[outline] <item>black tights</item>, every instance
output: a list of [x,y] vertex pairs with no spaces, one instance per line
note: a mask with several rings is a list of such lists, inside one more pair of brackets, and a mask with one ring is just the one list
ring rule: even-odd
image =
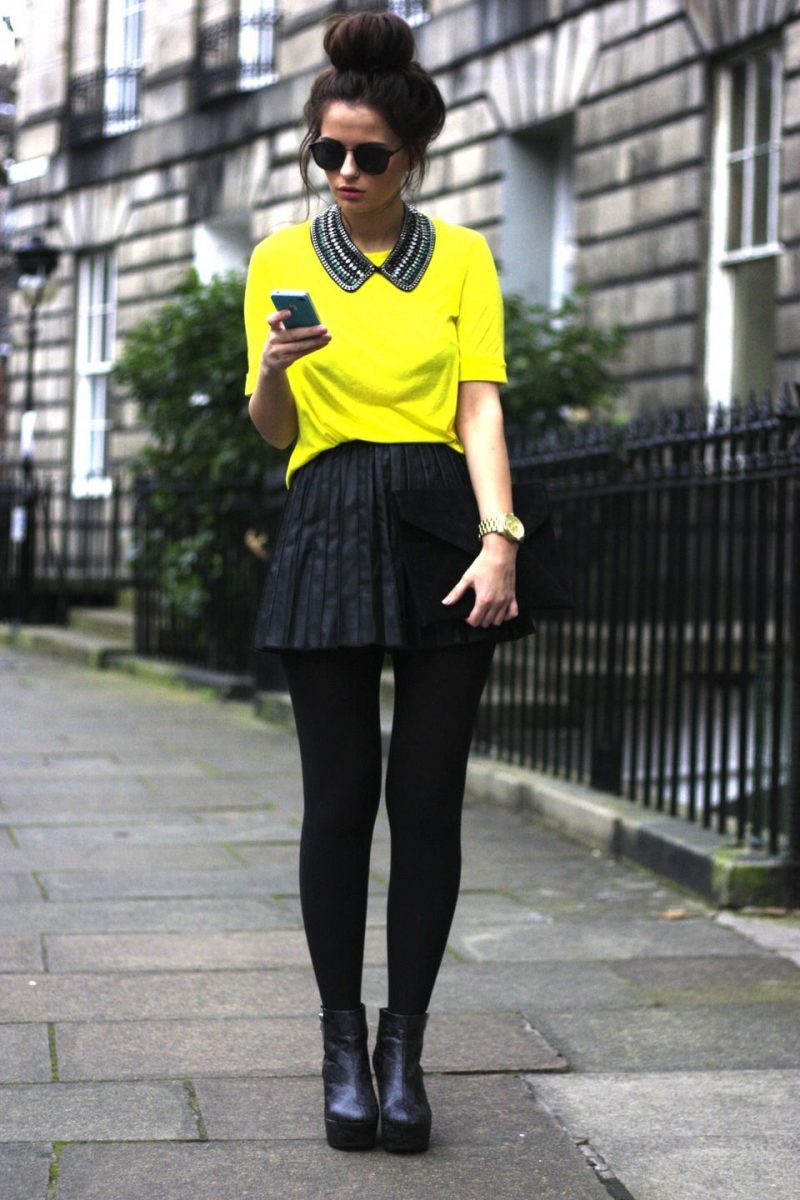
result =
[[[385,789],[391,836],[391,865],[387,912],[388,1008],[395,1013],[410,1014],[426,1012],[446,944],[458,896],[461,869],[460,826],[466,766],[476,711],[491,660],[493,643],[482,642],[452,649],[394,651],[395,703]],[[382,761],[379,710],[380,675],[385,653],[381,647],[285,652],[282,657],[289,684],[300,744],[305,802],[300,851],[300,896],[308,945],[323,1005],[328,1009],[349,1010],[360,1004],[371,841],[380,799]]]

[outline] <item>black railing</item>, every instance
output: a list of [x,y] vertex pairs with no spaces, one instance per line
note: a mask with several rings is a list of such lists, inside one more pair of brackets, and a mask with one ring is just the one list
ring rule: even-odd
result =
[[[124,546],[127,499],[119,483],[115,483],[108,497],[74,498],[68,485],[58,484],[51,478],[35,476],[28,508],[30,519],[26,535],[32,540],[33,573],[29,597],[25,597],[22,545],[13,535],[20,525],[12,521],[12,512],[25,504],[24,482],[20,472],[7,467],[0,481],[0,617],[38,620],[59,619],[65,615],[71,600],[111,599],[118,589],[133,582]],[[30,603],[31,611],[25,614],[20,607]]]
[[615,792],[656,811],[683,816],[774,854],[788,845],[800,857],[800,495],[800,404],[788,391],[777,405],[770,400],[711,414],[691,408],[633,422],[620,434],[600,429],[532,451],[518,442],[514,453],[516,476],[545,478],[550,488],[566,567],[574,582],[576,611],[539,620],[537,637],[499,648],[480,718],[475,747],[481,752]]
[[77,145],[124,133],[137,128],[140,122],[140,92],[142,69],[137,66],[98,70],[72,77],[69,84],[67,137],[70,145]]
[[143,479],[137,487],[135,507],[136,647],[138,653],[183,661],[214,670],[240,673],[258,669],[252,650],[252,629],[271,543],[286,494],[281,472],[280,478],[268,482],[211,486],[156,487]]
[[253,16],[233,16],[205,26],[200,29],[196,65],[196,101],[201,105],[231,94],[260,87],[275,81],[275,31],[282,15],[277,11],[267,11]]

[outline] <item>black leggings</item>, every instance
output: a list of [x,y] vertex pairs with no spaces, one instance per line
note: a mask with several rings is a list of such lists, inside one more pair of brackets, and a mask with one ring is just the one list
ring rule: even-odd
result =
[[[387,912],[388,1006],[391,1011],[408,1015],[426,1012],[446,944],[458,896],[461,869],[460,824],[467,760],[477,707],[492,657],[492,641],[445,649],[394,651],[395,703],[385,789],[391,836],[391,865]],[[303,773],[304,813],[300,851],[300,896],[308,945],[323,1005],[328,1009],[351,1010],[360,1004],[371,841],[380,799],[382,758],[379,710],[380,675],[385,653],[382,647],[283,652],[299,738]]]

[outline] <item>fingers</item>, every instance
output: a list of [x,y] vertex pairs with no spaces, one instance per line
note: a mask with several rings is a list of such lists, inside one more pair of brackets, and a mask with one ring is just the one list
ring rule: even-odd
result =
[[331,341],[331,336],[326,327],[321,325],[286,329],[282,321],[290,315],[290,310],[286,309],[271,313],[266,317],[270,332],[264,347],[263,358],[267,367],[284,369],[301,357],[322,348]]
[[[476,599],[472,610],[466,620],[468,624],[475,628],[480,627],[487,628],[493,625],[498,626],[519,615],[517,600],[513,593],[509,599],[507,595],[494,598],[479,595],[476,589]],[[469,589],[475,587],[475,583],[467,574],[458,583],[444,598],[442,603],[448,606],[456,604]]]

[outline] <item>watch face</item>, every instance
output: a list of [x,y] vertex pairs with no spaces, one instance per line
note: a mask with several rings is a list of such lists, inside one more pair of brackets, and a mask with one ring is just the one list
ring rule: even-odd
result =
[[513,514],[508,514],[505,518],[505,530],[514,540],[519,541],[523,539],[525,534],[524,526],[521,520]]

